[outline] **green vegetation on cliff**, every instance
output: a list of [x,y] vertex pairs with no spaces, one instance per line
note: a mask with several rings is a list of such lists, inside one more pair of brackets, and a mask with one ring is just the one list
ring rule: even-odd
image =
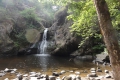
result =
[[[14,47],[23,48],[29,47],[31,43],[31,39],[29,42],[28,37],[28,36],[32,34],[27,33],[27,31],[27,30],[32,29],[36,29],[33,31],[37,31],[36,33],[40,32],[39,33],[43,32],[44,27],[50,27],[52,24],[54,20],[54,17],[53,17],[56,11],[55,12],[52,8],[53,4],[49,3],[49,7],[47,4],[40,2],[37,0],[0,0],[0,30],[3,30],[0,33],[1,42],[0,43],[0,48],[4,46],[5,47],[7,47],[8,44],[12,44],[11,43],[6,43],[8,42],[4,40],[3,37],[3,36],[7,37],[6,36],[10,38],[12,43],[13,45],[14,43]],[[25,35],[27,34],[27,38]],[[33,34],[36,35],[38,34]],[[39,40],[38,38],[37,41]],[[11,47],[13,47],[12,45]],[[10,26],[12,27],[9,27]]]

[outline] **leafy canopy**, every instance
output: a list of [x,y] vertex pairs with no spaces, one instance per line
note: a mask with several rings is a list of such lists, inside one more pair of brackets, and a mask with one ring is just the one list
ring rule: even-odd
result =
[[[94,5],[93,0],[59,0],[59,1],[57,0],[57,1],[51,0],[51,1],[55,2],[54,3],[58,1],[58,2],[60,6],[61,5],[68,5],[69,10],[68,11],[69,15],[70,14],[67,18],[68,20],[72,20],[73,22],[72,26],[69,28],[71,28],[71,32],[75,34],[76,35],[82,36],[83,40],[80,45],[81,46],[85,41],[85,40],[90,38],[91,37],[98,38],[96,39],[101,39],[101,35],[99,31],[99,30],[98,26],[99,27],[96,11]],[[106,0],[106,1],[108,5],[112,21],[112,23],[114,27],[116,30],[120,30],[120,2],[119,4],[118,0]]]

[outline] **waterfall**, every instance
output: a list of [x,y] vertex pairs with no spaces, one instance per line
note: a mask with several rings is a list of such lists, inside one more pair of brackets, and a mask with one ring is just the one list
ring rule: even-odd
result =
[[47,37],[47,34],[48,28],[45,28],[43,35],[42,41],[41,44],[40,43],[38,50],[39,48],[39,53],[41,54],[45,54],[46,53],[47,43],[47,39],[46,41]]

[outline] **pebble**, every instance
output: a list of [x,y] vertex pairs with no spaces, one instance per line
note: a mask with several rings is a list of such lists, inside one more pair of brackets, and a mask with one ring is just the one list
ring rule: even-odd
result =
[[109,73],[109,71],[107,70],[105,70],[105,73]]
[[7,68],[6,67],[4,71],[7,72],[11,72],[12,70]]
[[4,76],[6,74],[4,73],[0,73],[0,77]]
[[88,77],[98,77],[96,73],[91,73],[86,76]]
[[14,71],[9,72],[13,74],[16,72]]
[[32,74],[36,74],[36,72],[29,72],[30,76]]
[[49,80],[56,80],[55,76],[49,76]]
[[10,80],[7,78],[3,79],[6,80]]
[[24,74],[23,77],[28,77],[28,74]]
[[61,80],[60,77],[57,77],[56,80]]
[[89,69],[92,71],[96,71],[96,69],[94,68]]
[[70,71],[68,72],[73,73],[75,71]]
[[53,72],[52,75],[55,76],[59,76],[59,73],[57,72]]
[[81,80],[81,77],[78,75],[76,75],[76,80]]
[[17,76],[18,80],[22,80],[23,79],[23,75],[22,74],[18,74]]
[[62,74],[66,73],[66,71],[64,70],[62,70],[61,73]]
[[[72,77],[68,76],[67,75],[64,79],[65,80],[72,80]],[[63,79],[62,79],[62,80],[63,80]]]
[[80,72],[76,71],[75,73],[76,75],[80,75]]
[[108,73],[107,75],[106,73],[105,78],[111,78],[111,77]]
[[76,79],[76,75],[75,74],[71,74],[68,76],[72,78],[72,80],[75,80]]
[[96,73],[96,71],[91,71],[91,73]]

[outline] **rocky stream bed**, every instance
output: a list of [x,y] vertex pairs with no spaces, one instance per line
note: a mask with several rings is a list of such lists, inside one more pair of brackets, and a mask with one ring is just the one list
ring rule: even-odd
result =
[[[97,68],[92,68],[88,70],[80,70],[76,68],[77,69],[67,70],[62,70],[60,71],[59,69],[55,69],[50,71],[48,69],[48,72],[44,72],[44,70],[37,71],[35,72],[36,71],[32,71],[25,73],[27,72],[21,72],[21,71],[14,68],[15,69],[11,69],[5,68],[4,70],[0,70],[0,80],[114,80],[113,78],[112,71],[109,69],[111,68],[107,68],[110,70],[104,69],[103,68],[103,64],[102,66],[96,67]],[[105,68],[109,67],[108,65],[106,66],[104,66],[105,67],[107,67]]]

